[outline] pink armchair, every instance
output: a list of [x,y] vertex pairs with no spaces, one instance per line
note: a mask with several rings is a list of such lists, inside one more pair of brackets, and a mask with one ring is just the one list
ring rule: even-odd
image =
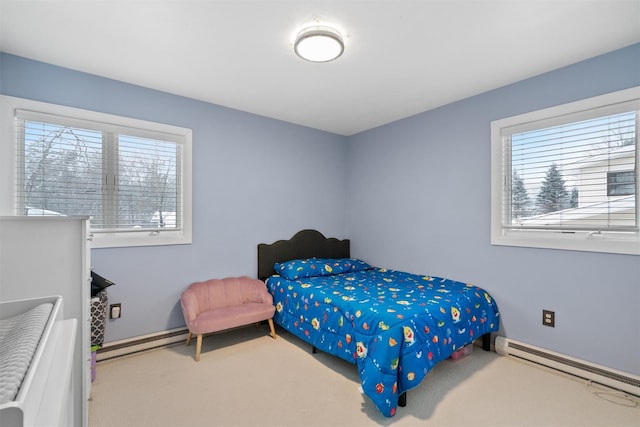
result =
[[270,334],[275,340],[276,336],[272,318],[275,312],[272,297],[262,281],[244,276],[219,279],[212,279],[191,284],[181,295],[181,304],[183,313],[189,332],[186,344],[188,346],[193,335],[197,335],[196,361],[200,361],[200,356],[203,334],[215,332],[253,323],[259,324],[262,320],[268,320],[271,332]]

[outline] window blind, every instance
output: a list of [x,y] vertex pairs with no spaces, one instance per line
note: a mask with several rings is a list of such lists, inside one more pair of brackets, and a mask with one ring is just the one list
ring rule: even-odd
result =
[[545,120],[527,123],[502,130],[504,185],[502,199],[502,228],[513,230],[556,230],[564,232],[638,232],[638,206],[637,193],[638,171],[637,133],[639,117],[638,101],[622,104]]
[[182,230],[182,160],[183,136],[148,130],[16,109],[18,154],[17,159],[17,171],[18,175],[16,193],[18,215],[87,215],[91,217],[91,228],[95,233],[176,230]]

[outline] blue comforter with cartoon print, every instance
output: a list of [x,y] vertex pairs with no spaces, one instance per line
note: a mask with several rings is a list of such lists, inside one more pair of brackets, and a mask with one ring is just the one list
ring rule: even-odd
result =
[[276,264],[275,270],[278,274],[270,277],[266,282],[276,305],[275,321],[287,330],[316,347],[357,365],[363,391],[374,403],[384,416],[391,417],[396,413],[399,395],[417,386],[437,362],[449,357],[452,353],[488,333],[499,329],[499,313],[496,303],[486,291],[474,285],[437,277],[419,275],[373,267],[360,260],[311,258]]

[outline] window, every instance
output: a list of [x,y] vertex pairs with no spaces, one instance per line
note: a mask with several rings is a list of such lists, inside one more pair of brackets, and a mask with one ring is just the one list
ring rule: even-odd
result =
[[181,128],[12,98],[3,97],[3,121],[9,115],[13,125],[15,140],[13,190],[3,189],[11,195],[14,215],[74,215],[89,216],[94,247],[131,246],[190,243],[191,235],[190,194],[191,130]]
[[635,187],[636,189],[635,172],[632,170],[628,171],[618,172],[607,172],[607,196],[621,196],[634,195],[636,192]]
[[492,122],[492,244],[633,254],[640,254],[639,214],[637,193],[638,171],[638,125],[640,118],[640,87]]

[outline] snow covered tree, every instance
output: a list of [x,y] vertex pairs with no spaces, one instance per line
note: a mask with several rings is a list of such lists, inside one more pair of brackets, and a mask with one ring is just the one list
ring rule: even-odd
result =
[[518,175],[517,170],[514,169],[512,179],[512,215],[514,219],[520,218],[528,215],[529,211],[530,200],[522,178]]
[[558,211],[568,207],[568,198],[569,194],[565,186],[565,181],[555,162],[549,168],[546,174],[546,176],[536,200],[539,213],[543,214]]
[[569,206],[571,208],[577,208],[578,206],[578,202],[579,194],[578,189],[577,187],[573,187],[570,197]]

